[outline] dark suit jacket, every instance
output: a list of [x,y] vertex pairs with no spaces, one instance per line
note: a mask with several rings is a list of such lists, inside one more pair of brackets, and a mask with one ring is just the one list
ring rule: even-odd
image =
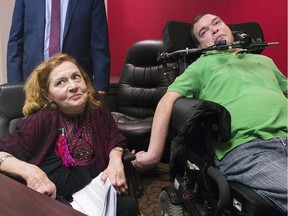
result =
[[[77,59],[78,61],[93,80],[94,86],[99,90],[107,90],[109,86],[110,68],[110,59],[107,22],[105,10],[104,0],[69,0],[66,19],[65,23],[62,52],[70,55]],[[43,59],[45,20],[45,0],[16,0],[13,15],[7,51],[7,69],[8,83],[25,81],[32,71]]]

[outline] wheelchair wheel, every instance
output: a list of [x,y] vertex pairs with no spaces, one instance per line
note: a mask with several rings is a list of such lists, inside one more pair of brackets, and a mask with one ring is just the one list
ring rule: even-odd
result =
[[181,204],[175,205],[171,202],[168,194],[167,191],[163,190],[161,191],[159,198],[159,204],[158,215],[161,216],[176,216],[174,215],[181,216],[188,216],[188,214],[185,209],[183,205]]

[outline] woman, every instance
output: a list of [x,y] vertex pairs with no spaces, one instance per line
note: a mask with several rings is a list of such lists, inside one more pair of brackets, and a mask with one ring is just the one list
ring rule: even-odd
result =
[[105,181],[108,177],[118,194],[117,205],[117,215],[137,215],[137,206],[135,200],[125,195],[128,189],[126,181],[122,159],[123,148],[125,147],[125,139],[116,125],[110,112],[100,101],[99,96],[95,91],[88,76],[74,59],[65,54],[58,54],[39,65],[29,77],[25,85],[26,100],[23,108],[23,112],[26,118],[20,122],[14,132],[0,139],[0,171],[24,180],[29,187],[52,198],[61,197],[71,201],[71,195],[85,186],[94,178],[103,171],[102,180]]

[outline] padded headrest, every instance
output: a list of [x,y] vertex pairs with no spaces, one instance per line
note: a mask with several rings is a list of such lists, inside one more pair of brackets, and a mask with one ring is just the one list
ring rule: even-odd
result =
[[169,21],[165,26],[162,32],[163,41],[164,45],[164,52],[172,52],[178,50],[189,48],[189,49],[193,48],[197,48],[191,37],[191,23],[182,22],[174,21]]
[[[188,48],[190,49],[197,48],[191,36],[191,23],[182,22],[174,21],[169,21],[165,26],[162,33],[164,45],[164,52],[171,52]],[[251,36],[253,41],[261,42],[265,42],[264,37],[263,31],[260,25],[256,22],[244,22],[246,23],[232,24],[228,24],[228,25],[232,31],[237,31],[244,32],[250,36]],[[253,52],[255,53],[261,53],[263,49]]]
[[157,60],[159,52],[163,52],[163,44],[162,40],[144,40],[135,43],[130,47],[126,56],[126,58],[125,63],[129,63],[139,67],[156,66],[160,64]]

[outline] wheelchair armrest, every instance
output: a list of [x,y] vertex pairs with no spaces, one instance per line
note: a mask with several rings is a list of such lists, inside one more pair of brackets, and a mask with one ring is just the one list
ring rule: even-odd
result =
[[231,135],[231,119],[230,114],[227,109],[220,105],[214,102],[196,99],[180,98],[175,103],[173,108],[172,113],[170,124],[172,128],[176,130],[179,133],[191,133],[195,128],[202,121],[209,121],[212,115],[217,117],[217,121],[215,126],[217,131],[217,142],[224,142],[229,140]]

